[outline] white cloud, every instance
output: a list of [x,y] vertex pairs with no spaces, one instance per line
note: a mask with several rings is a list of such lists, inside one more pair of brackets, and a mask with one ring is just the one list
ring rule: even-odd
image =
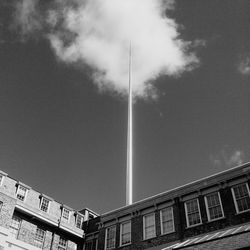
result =
[[210,160],[215,167],[223,168],[224,166],[229,167],[233,167],[239,165],[243,163],[245,158],[244,152],[241,150],[236,149],[234,150],[228,148],[230,147],[226,146],[219,152],[220,153],[210,155]]
[[[52,48],[59,59],[67,63],[80,63],[84,62],[93,68],[95,72],[93,75],[95,82],[102,90],[110,89],[120,94],[126,93],[128,85],[128,66],[129,44],[132,43],[132,81],[134,94],[140,97],[145,97],[154,93],[152,80],[156,78],[161,74],[165,74],[171,76],[178,76],[185,71],[191,70],[199,64],[199,60],[194,53],[190,51],[193,46],[198,44],[196,40],[193,44],[191,42],[182,40],[178,31],[178,24],[172,19],[166,16],[166,11],[174,10],[174,0],[168,0],[73,0],[69,1],[55,0],[53,8],[51,4],[44,15],[44,25],[46,32],[46,36],[50,42]],[[19,6],[20,23],[26,33],[39,26],[39,22],[34,19],[37,15],[36,5],[34,0],[22,0]],[[30,23],[33,18],[34,24]],[[29,26],[24,25],[30,22]]]
[[242,57],[240,62],[238,66],[238,69],[241,74],[246,75],[250,75],[250,55],[246,55]]
[[21,0],[23,1],[18,1],[16,4],[16,9],[15,16],[14,14],[15,19],[14,21],[23,36],[25,36],[37,30],[41,30],[41,23],[39,15],[37,9],[38,1],[40,0]]

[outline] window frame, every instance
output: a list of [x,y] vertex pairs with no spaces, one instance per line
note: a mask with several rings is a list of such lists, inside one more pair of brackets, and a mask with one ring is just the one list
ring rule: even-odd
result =
[[[156,227],[155,216],[155,212],[150,212],[152,213],[145,214],[143,217],[143,240],[145,240],[152,239],[152,238],[156,237]],[[145,228],[146,224],[145,223],[146,217],[150,217],[148,216],[153,216],[154,226],[154,235],[150,237],[146,238],[146,226]]]
[[[82,229],[83,224],[84,220],[84,215],[81,215],[77,213],[76,216],[75,220],[75,224],[76,228],[83,230]],[[81,218],[80,222],[80,226],[78,228],[78,218]]]
[[[202,224],[202,220],[201,213],[200,209],[199,200],[198,198],[195,198],[185,201],[184,205],[185,209],[185,213],[186,219],[187,228],[198,226]],[[196,224],[190,225],[188,217],[187,204],[188,202],[193,201],[195,200],[197,201],[198,209],[199,216],[200,220],[200,222]]]
[[[131,224],[131,220],[126,220],[128,221],[121,222],[120,225],[120,246],[126,246],[131,244],[132,236],[132,232],[131,228],[132,230]],[[128,238],[131,240],[127,243],[122,243],[123,238],[121,237],[124,235],[123,232],[122,227],[124,224],[128,224],[129,222],[130,226],[129,227],[130,229],[129,233],[126,233],[130,235],[130,237]]]
[[[34,245],[38,248],[43,249],[44,244],[46,236],[46,231],[43,229],[39,227],[37,227],[36,230],[34,238]],[[42,244],[38,238],[37,240],[38,235],[37,237],[38,234],[37,233],[39,229],[42,233],[43,231],[43,235]],[[39,242],[37,245],[35,242],[35,241]],[[39,244],[41,243],[41,248]]]
[[[116,225],[114,225],[107,227],[105,230],[105,250],[114,249],[116,248]],[[108,237],[107,239],[108,233],[108,229],[112,229],[110,228],[114,228],[114,246],[110,247],[107,247],[107,245],[108,241],[107,243]]]
[[[49,213],[51,200],[50,200],[47,198],[43,196],[41,196],[40,201],[39,209],[42,211],[46,213]],[[45,211],[41,209],[42,207],[43,201],[46,201],[44,200],[48,201],[48,206],[46,211]]]
[[[169,207],[162,208],[160,211],[160,219],[161,231],[161,235],[169,234],[175,232],[175,226],[174,219],[173,206],[167,206]],[[168,232],[163,232],[163,220],[162,211],[170,208],[171,209],[171,213],[172,219],[173,230]],[[168,222],[167,220],[166,222]]]
[[[215,221],[218,220],[225,218],[224,211],[221,199],[220,192],[218,191],[214,192],[213,192],[205,195],[204,198],[205,202],[206,210],[208,221],[209,222]],[[222,214],[222,216],[217,218],[211,219],[210,210],[209,211],[207,196],[212,195],[214,194],[217,194],[218,196],[219,204],[216,206],[220,205],[221,210]]]
[[[16,230],[15,238],[18,239],[19,234],[21,226],[22,220],[21,218],[15,215],[13,215],[11,220],[10,229],[14,229]],[[18,221],[18,228],[13,226],[13,221],[14,221],[13,219],[15,218],[15,221]],[[11,236],[15,237],[14,236],[13,232],[12,234],[13,231],[11,230],[11,234],[10,232]]]
[[[28,190],[28,188],[20,184],[19,183],[16,191],[16,198],[21,201],[24,202],[25,202],[27,196]],[[18,195],[21,195],[19,193],[20,189],[21,188],[25,189],[25,192],[23,200],[19,198],[18,199]]]
[[[59,236],[59,239],[57,249],[60,250],[67,250],[68,246],[68,240],[65,238],[61,236]],[[60,245],[60,242],[61,240],[66,242],[66,245],[64,246]]]
[[[62,210],[61,219],[64,221],[69,222],[71,213],[70,209],[63,207],[62,206]],[[67,219],[63,216],[65,211],[68,211],[68,218]]]
[[239,211],[239,209],[237,201],[235,195],[234,188],[238,186],[245,185],[247,189],[248,196],[250,199],[250,192],[248,182],[242,182],[244,183],[240,183],[231,187],[231,191],[233,198],[234,204],[236,211],[237,214],[246,213],[244,212],[249,212],[250,210],[250,208],[246,210],[242,211]]

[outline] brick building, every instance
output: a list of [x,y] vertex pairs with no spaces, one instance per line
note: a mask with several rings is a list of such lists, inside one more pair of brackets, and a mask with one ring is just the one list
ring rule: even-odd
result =
[[47,196],[34,190],[26,185],[11,178],[6,173],[0,172],[0,249],[19,249],[34,250],[38,249],[61,250],[77,250],[81,249],[90,250],[109,250],[114,249],[129,250],[136,249],[161,250],[184,249],[188,250],[205,249],[219,250],[224,249],[250,249],[250,162],[242,165],[165,192],[127,206],[99,215],[88,209],[78,211],[58,202]]
[[89,219],[97,216],[97,214],[88,209],[77,211],[67,206],[56,201],[52,198],[46,195],[36,191],[30,187],[10,177],[5,173],[0,170],[0,249],[23,250],[34,250],[38,249],[55,250],[76,250],[83,249],[84,232],[82,228],[83,222]]
[[149,198],[104,214],[98,217],[84,223],[85,234],[85,250],[92,250],[96,249],[101,250],[119,249],[123,250],[138,249],[162,249],[166,250],[175,249],[211,249],[215,250],[228,249],[250,249],[250,194],[249,190],[250,182],[250,162],[232,169],[213,175]]

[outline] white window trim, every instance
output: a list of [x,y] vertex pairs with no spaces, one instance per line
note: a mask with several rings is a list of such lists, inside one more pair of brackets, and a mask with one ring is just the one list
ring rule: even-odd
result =
[[[62,207],[61,219],[64,221],[69,222],[70,220],[71,213],[70,209],[68,209],[64,207]],[[68,219],[64,218],[63,215],[63,214],[65,210],[68,210],[69,211],[69,215]]]
[[162,214],[162,210],[169,208],[170,207],[166,207],[160,210],[160,217],[161,231],[161,235],[164,235],[169,234],[175,232],[175,225],[174,220],[173,207],[171,206],[170,205],[172,218],[173,224],[173,230],[165,233],[163,233],[163,225]]
[[[187,228],[195,227],[201,225],[202,223],[201,213],[200,209],[199,200],[200,199],[197,198],[189,200],[184,203],[185,209],[185,214],[186,218]],[[200,219],[200,223],[198,223],[193,225],[189,225],[189,223],[187,211],[187,207],[186,202],[187,202],[193,200],[197,200],[198,208]]]
[[[78,214],[77,212],[75,219],[75,224],[76,228],[81,229],[82,229],[83,224],[84,220],[84,215]],[[81,218],[81,222],[80,227],[77,227],[77,224],[78,218]]]
[[[131,239],[132,235],[131,230],[131,220],[127,220],[129,221],[125,221],[120,224],[120,246],[126,246],[131,244]],[[130,242],[125,244],[122,244],[122,225],[127,223],[130,223]]]
[[[114,226],[110,226],[105,229],[105,250],[114,249],[115,249],[116,245],[116,225],[112,225]],[[114,247],[110,248],[107,248],[107,234],[108,230],[107,229],[110,228],[115,228],[115,235],[114,233],[115,242]]]
[[0,182],[0,186],[2,186],[4,178],[5,178],[5,175],[1,174],[0,173],[1,178]]
[[234,190],[233,188],[239,185],[245,184],[246,185],[249,197],[250,197],[250,192],[249,187],[247,182],[243,182],[245,183],[240,183],[231,187],[231,191],[233,196],[234,206],[235,204],[236,213],[239,214],[244,213],[250,211],[250,209],[245,210],[243,211],[239,211],[238,205],[236,199],[235,195]]
[[[204,198],[205,198],[205,202],[206,210],[209,223],[210,222],[218,220],[225,218],[224,211],[221,200],[220,193],[221,192],[215,192],[207,194]],[[217,193],[219,198],[219,201],[222,213],[222,216],[218,218],[212,219],[210,218],[209,207],[208,209],[207,195],[213,194]]]
[[[151,239],[155,237],[156,237],[156,230],[155,217],[155,213],[153,212],[154,213],[145,214],[143,217],[143,240],[146,240]],[[145,233],[145,217],[150,216],[148,215],[153,215],[154,225],[154,235],[152,237],[148,238],[144,237],[146,236]]]
[[[19,200],[23,202],[27,201],[26,200],[26,199],[28,192],[29,189],[26,187],[20,184],[19,183],[17,189],[16,194],[16,198]],[[18,192],[20,188],[21,187],[22,187],[26,189],[25,196],[24,195],[24,200],[23,201],[18,198],[17,198]]]
[[[49,213],[50,208],[51,200],[50,200],[47,198],[43,196],[41,196],[39,208],[42,212],[47,213]],[[42,210],[41,209],[42,203],[44,199],[48,200],[48,208],[46,212]]]

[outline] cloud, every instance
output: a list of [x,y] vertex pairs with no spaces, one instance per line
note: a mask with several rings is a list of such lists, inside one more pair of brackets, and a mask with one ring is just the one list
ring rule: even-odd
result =
[[14,19],[14,24],[16,25],[23,37],[27,36],[36,31],[41,30],[42,26],[41,21],[38,10],[38,6],[39,0],[23,0],[21,1],[17,1],[15,8]]
[[250,75],[250,55],[244,55],[246,56],[242,56],[239,64],[238,65],[238,69],[241,74],[246,75]]
[[233,167],[239,165],[240,165],[244,162],[245,156],[244,152],[241,150],[237,149],[233,150],[231,149],[227,146],[225,146],[219,153],[210,155],[210,160],[215,167],[222,168],[225,166],[228,167]]
[[94,81],[101,90],[110,90],[119,94],[123,94],[127,92],[128,84],[128,59],[130,43],[132,44],[132,74],[133,94],[139,97],[155,96],[153,80],[162,74],[170,76],[179,76],[185,71],[190,71],[199,65],[199,60],[193,50],[197,46],[203,46],[203,42],[193,41],[185,41],[180,37],[179,26],[174,19],[169,18],[166,13],[174,10],[174,0],[168,0],[56,0],[44,7],[44,3],[38,12],[38,0],[23,0],[18,2],[16,14],[18,22],[21,27],[24,34],[31,33],[41,28],[41,20],[43,20],[43,31],[58,59],[68,64],[73,64],[88,65],[94,70],[93,77]]

